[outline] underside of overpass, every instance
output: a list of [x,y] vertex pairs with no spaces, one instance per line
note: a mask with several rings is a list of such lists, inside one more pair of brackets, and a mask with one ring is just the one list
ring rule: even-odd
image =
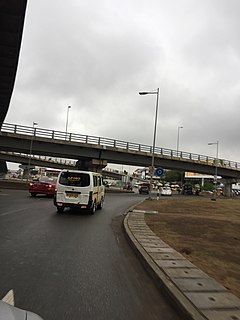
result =
[[[0,126],[2,122],[3,123],[8,111],[9,106],[14,86],[17,70],[22,37],[27,0],[1,0],[0,3]],[[0,172],[6,172],[7,168],[5,161],[0,161]]]

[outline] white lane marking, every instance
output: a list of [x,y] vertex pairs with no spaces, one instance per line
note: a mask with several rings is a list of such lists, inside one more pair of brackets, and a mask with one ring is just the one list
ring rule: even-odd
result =
[[10,194],[6,194],[2,193],[4,194],[0,193],[0,196],[8,196]]
[[26,210],[28,208],[21,208],[23,209],[14,210],[2,213],[1,215],[0,213],[0,217],[3,216],[8,215],[14,213],[15,213]]
[[14,292],[12,288],[3,298],[2,301],[3,301],[13,306],[14,306]]

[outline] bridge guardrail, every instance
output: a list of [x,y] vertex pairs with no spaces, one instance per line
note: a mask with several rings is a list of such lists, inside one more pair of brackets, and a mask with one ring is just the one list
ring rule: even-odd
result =
[[[1,132],[20,134],[29,136],[49,138],[59,140],[90,144],[94,145],[98,145],[108,147],[119,148],[131,151],[141,152],[152,153],[152,146],[146,145],[130,142],[108,138],[73,133],[69,133],[47,129],[26,126],[6,123],[0,124]],[[158,147],[154,147],[154,155],[159,155],[163,157],[170,157],[171,159],[182,160],[188,160],[199,163],[209,165],[216,166],[216,158],[198,154],[191,153],[164,148]],[[240,163],[228,160],[222,159],[218,159],[217,166],[236,170],[240,170]]]

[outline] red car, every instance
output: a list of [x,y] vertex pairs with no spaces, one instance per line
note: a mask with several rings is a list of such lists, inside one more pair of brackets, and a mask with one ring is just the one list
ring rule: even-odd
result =
[[54,195],[55,194],[56,180],[55,178],[51,178],[46,176],[44,176],[35,181],[31,181],[29,184],[29,191],[33,197],[37,195],[38,194]]

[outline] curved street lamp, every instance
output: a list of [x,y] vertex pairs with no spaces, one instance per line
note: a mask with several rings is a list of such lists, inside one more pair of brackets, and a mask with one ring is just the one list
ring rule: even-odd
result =
[[70,111],[71,106],[68,106],[67,111],[66,125],[66,131],[65,129],[66,134],[66,138],[67,137],[68,123],[69,113],[69,109]]
[[217,196],[216,192],[217,194],[217,175],[218,159],[218,155],[219,141],[215,141],[217,142],[211,142],[207,144],[210,145],[216,145],[216,151],[215,166],[216,164],[215,168],[214,183],[214,199],[211,199],[216,201]]
[[31,158],[32,152],[33,142],[33,138],[35,135],[35,129],[36,131],[35,126],[39,125],[37,124],[39,123],[33,122],[32,126],[33,130],[33,135],[31,139],[30,146],[29,154],[28,165],[28,169],[27,182],[29,181],[30,177],[30,168]]
[[139,92],[139,95],[144,95],[153,94],[157,95],[156,104],[155,115],[154,128],[153,137],[152,154],[151,172],[150,173],[150,197],[151,199],[152,189],[153,174],[154,170],[154,156],[155,148],[156,136],[157,120],[158,110],[159,92],[159,88],[157,88],[156,91],[145,91]]
[[178,126],[177,140],[177,156],[178,158],[179,145],[180,131],[181,128],[182,130],[183,126]]

